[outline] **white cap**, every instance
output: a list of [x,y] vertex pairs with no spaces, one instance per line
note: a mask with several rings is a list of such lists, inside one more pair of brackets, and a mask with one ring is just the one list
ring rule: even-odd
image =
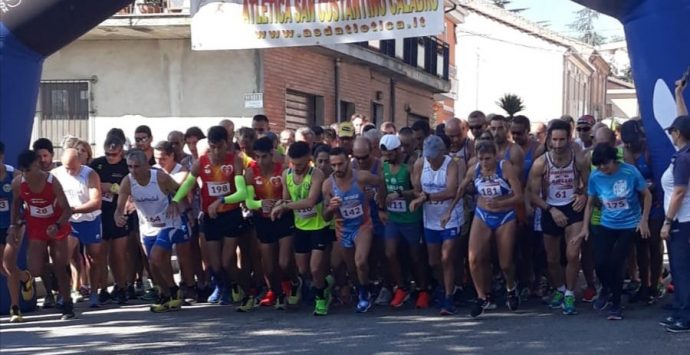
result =
[[401,146],[401,142],[398,136],[393,134],[387,134],[382,137],[380,141],[380,146],[382,150],[388,150],[388,151],[397,149]]

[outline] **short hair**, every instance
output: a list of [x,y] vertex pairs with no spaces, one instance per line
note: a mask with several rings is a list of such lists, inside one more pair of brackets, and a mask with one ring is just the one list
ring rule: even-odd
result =
[[64,135],[61,145],[62,149],[64,149],[75,148],[78,142],[79,142],[79,138],[75,136],[70,135],[66,135],[65,137]]
[[184,138],[186,139],[191,137],[195,137],[199,140],[206,138],[206,137],[203,133],[203,132],[199,127],[195,126],[188,128],[184,134]]
[[273,148],[273,142],[270,138],[266,137],[263,137],[253,142],[252,148],[254,151],[266,153],[270,152]]
[[126,136],[123,130],[119,128],[112,128],[107,132],[106,137],[111,137],[113,136],[118,138],[123,142],[123,146],[126,141],[127,141]]
[[523,115],[518,115],[513,117],[513,119],[512,123],[522,125],[525,130],[530,131],[531,131],[531,123],[528,117],[527,117]]
[[0,141],[0,155],[4,155],[5,151],[5,145],[4,143]]
[[468,119],[473,118],[477,118],[486,119],[486,116],[482,111],[476,110],[474,111],[473,111],[468,115]]
[[490,122],[496,121],[500,121],[504,123],[507,123],[507,121],[506,117],[499,114],[494,114],[496,115],[492,115],[490,119]]
[[78,140],[76,144],[75,143],[74,148],[76,148],[82,145],[87,153],[88,159],[87,157],[87,162],[90,162],[93,158],[93,151],[90,143],[86,141],[82,140]]
[[38,155],[35,150],[24,150],[18,155],[17,162],[18,168],[23,171],[27,171],[35,161],[39,159]]
[[398,131],[398,135],[412,135],[413,133],[413,132],[412,128],[405,126],[407,127],[403,127]]
[[207,135],[208,141],[208,142],[213,144],[228,140],[228,133],[226,129],[222,126],[213,126],[208,129]]
[[481,140],[476,143],[475,151],[476,150],[477,155],[482,154],[491,154],[496,155],[497,151],[495,143],[492,141],[485,140]]
[[136,148],[129,150],[126,155],[126,160],[129,160],[137,162],[142,165],[148,165],[149,160],[143,150]]
[[341,147],[338,147],[331,149],[329,155],[332,156],[342,155],[346,157],[348,156],[347,152],[342,148]]
[[575,121],[573,117],[569,115],[565,114],[567,115],[562,115],[560,118],[560,120],[562,120],[570,124],[575,124]]
[[149,126],[145,125],[141,125],[137,127],[136,128],[134,134],[141,133],[147,134],[147,136],[152,137],[152,132]]
[[37,152],[39,150],[43,149],[47,150],[52,156],[54,153],[53,144],[49,139],[45,138],[40,138],[33,142],[32,147],[33,151]]
[[256,130],[253,129],[248,127],[242,127],[236,132],[238,132],[238,136],[242,136],[250,138],[252,141],[256,140],[257,137]]
[[447,150],[449,150],[451,145],[451,141],[450,137],[449,137],[443,133],[441,134],[437,134],[442,140]]
[[606,164],[612,161],[617,161],[618,156],[617,149],[608,144],[600,143],[594,149],[592,155],[592,165],[597,166],[601,165]]
[[380,126],[380,130],[384,130],[390,127],[392,127],[395,132],[397,130],[395,125],[393,122],[387,121],[385,122],[383,122]]
[[168,155],[174,155],[174,151],[173,147],[171,143],[167,141],[160,141],[155,145],[154,150],[157,150],[163,152]]
[[445,127],[446,127],[445,123],[441,123],[441,124],[436,125],[435,130],[435,135],[440,136],[445,134]]
[[320,135],[324,134],[324,129],[320,126],[314,126],[310,128],[314,134],[315,135]]
[[425,136],[426,136],[430,135],[430,131],[431,131],[428,121],[423,119],[418,119],[413,123],[412,127],[411,127],[413,131],[422,131]]
[[372,145],[376,145],[377,147],[380,140],[381,140],[382,136],[381,132],[375,129],[371,130],[368,130],[363,132],[362,137],[366,138],[370,143]]
[[107,136],[105,141],[104,144],[104,150],[113,149],[119,148],[124,146],[124,141],[120,139],[121,138],[116,135],[110,135],[112,136]]
[[319,145],[314,149],[314,156],[318,156],[320,154],[325,152],[326,153],[329,155],[331,154],[331,150],[332,150],[330,146],[323,144]]
[[338,137],[337,136],[336,130],[329,127],[325,129],[324,130],[324,137],[329,139],[334,140]]
[[375,130],[376,128],[374,124],[372,123],[367,123],[362,126],[362,132],[366,132],[370,130]]
[[268,117],[266,115],[262,114],[258,114],[253,116],[252,121],[260,122],[264,122],[268,123],[269,121]]
[[293,159],[297,159],[309,156],[310,152],[310,148],[308,144],[305,142],[303,142],[299,141],[301,142],[296,142],[291,145],[288,149],[287,154],[289,158]]
[[567,121],[560,119],[555,119],[550,122],[548,127],[547,130],[547,139],[550,139],[551,135],[554,130],[562,130],[566,131],[568,137],[572,136],[571,135],[571,126]]

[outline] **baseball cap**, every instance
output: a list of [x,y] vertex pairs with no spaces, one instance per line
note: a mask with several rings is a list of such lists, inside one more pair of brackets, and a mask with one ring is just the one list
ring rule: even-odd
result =
[[401,146],[401,142],[398,136],[396,135],[391,134],[387,134],[382,137],[380,141],[380,146],[382,151],[383,150],[388,151],[397,149]]
[[589,115],[584,115],[577,119],[577,125],[581,124],[585,124],[591,126],[593,126],[594,125],[596,120],[595,120],[593,116]]
[[622,141],[626,143],[638,141],[638,140],[645,135],[640,125],[640,120],[628,120],[622,124],[620,132]]
[[423,143],[423,156],[427,158],[436,158],[443,154],[446,148],[445,144],[441,138],[435,135],[431,135],[425,139]]
[[676,118],[670,126],[664,130],[670,131],[672,129],[678,130],[683,137],[690,137],[690,116],[684,115]]
[[354,127],[352,123],[348,121],[344,122],[341,122],[338,127],[338,137],[348,137],[353,138],[355,135],[355,131]]

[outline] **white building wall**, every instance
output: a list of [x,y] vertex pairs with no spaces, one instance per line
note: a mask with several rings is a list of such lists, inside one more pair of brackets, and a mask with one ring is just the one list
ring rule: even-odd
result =
[[535,36],[470,10],[464,22],[457,26],[456,67],[457,65],[458,93],[455,102],[455,110],[457,117],[466,118],[469,113],[478,109],[486,113],[496,113],[505,114],[495,103],[506,93],[516,94],[523,99],[527,109],[520,113],[525,115],[535,122],[544,122],[560,116],[563,112],[563,83],[564,55],[566,48],[541,39]]
[[[244,94],[262,91],[260,58],[256,50],[198,52],[192,51],[189,39],[149,40],[132,40],[83,40],[77,41],[48,58],[45,63],[42,80],[76,80],[97,77],[97,81],[92,85],[92,103],[91,136],[87,137],[99,153],[108,129],[115,127],[122,128],[131,140],[136,126],[146,124],[152,128],[155,141],[165,139],[170,130],[185,130],[191,126],[199,126],[204,131],[224,118],[232,118],[238,127],[249,124],[252,116],[262,109],[244,109]],[[34,136],[39,135],[35,127]]]

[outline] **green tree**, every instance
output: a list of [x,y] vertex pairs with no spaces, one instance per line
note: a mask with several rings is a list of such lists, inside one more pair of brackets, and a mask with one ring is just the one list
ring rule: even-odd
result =
[[505,9],[505,6],[511,3],[511,0],[493,0],[491,1],[495,4],[494,5]]
[[599,18],[599,13],[594,10],[588,8],[584,8],[578,11],[575,11],[576,19],[567,26],[578,33],[577,39],[592,46],[600,45],[606,42],[606,38],[595,31],[595,21]]
[[517,95],[513,94],[506,94],[495,103],[500,107],[508,114],[509,118],[511,118],[517,113],[524,110],[525,108],[523,100]]

